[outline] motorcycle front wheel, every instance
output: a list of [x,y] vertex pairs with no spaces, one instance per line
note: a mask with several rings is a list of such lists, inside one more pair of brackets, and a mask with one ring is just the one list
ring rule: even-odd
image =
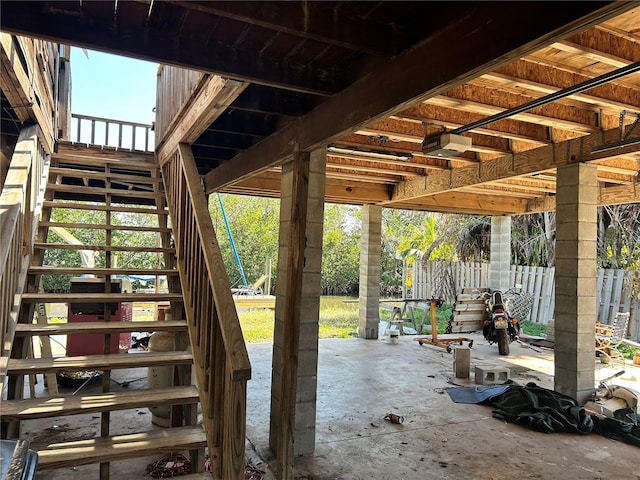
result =
[[509,355],[509,337],[507,329],[496,329],[498,349],[500,355]]

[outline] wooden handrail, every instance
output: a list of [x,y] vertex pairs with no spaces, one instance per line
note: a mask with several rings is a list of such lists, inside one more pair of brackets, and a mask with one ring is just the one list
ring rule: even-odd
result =
[[162,167],[162,176],[171,217],[179,271],[181,280],[203,416],[214,478],[232,480],[244,479],[244,462],[246,418],[246,383],[251,374],[251,367],[226,272],[209,213],[206,199],[190,146],[180,143],[178,150]]
[[111,147],[134,151],[153,152],[155,143],[153,136],[153,125],[140,123],[76,114],[72,114],[72,126],[70,134],[70,141],[78,143]]
[[0,385],[4,385],[6,370],[6,363],[11,352],[19,310],[27,272],[30,262],[48,175],[49,157],[45,154],[39,139],[40,131],[39,126],[31,126],[21,130],[11,161],[0,197],[0,293],[0,361]]

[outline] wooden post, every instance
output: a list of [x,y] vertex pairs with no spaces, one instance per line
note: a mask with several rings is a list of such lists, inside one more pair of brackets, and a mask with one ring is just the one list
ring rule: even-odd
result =
[[279,410],[280,424],[277,445],[277,479],[282,480],[294,480],[293,472],[295,413],[297,384],[300,323],[300,307],[302,292],[302,281],[304,262],[305,237],[307,216],[307,204],[310,154],[306,152],[295,152],[293,158],[293,171],[288,258],[284,320],[284,335],[281,362],[280,406]]

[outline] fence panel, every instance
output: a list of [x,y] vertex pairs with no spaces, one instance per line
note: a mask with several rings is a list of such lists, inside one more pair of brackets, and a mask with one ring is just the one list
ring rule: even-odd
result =
[[[631,290],[631,272],[609,269],[598,269],[596,276],[596,300],[595,305],[597,320],[603,323],[610,324],[617,312],[631,312],[628,337],[635,341],[640,341],[640,301],[634,300]],[[427,298],[437,294],[441,289],[437,288],[437,282],[444,277],[442,271],[448,271],[453,282],[450,290],[457,291],[463,288],[486,288],[488,284],[488,264],[458,262],[430,261],[422,261],[414,264],[416,282],[414,292],[415,298]],[[512,286],[520,286],[521,290],[533,296],[533,304],[529,321],[545,324],[555,316],[555,267],[512,266],[509,273]],[[453,303],[456,299],[443,297],[446,303]]]

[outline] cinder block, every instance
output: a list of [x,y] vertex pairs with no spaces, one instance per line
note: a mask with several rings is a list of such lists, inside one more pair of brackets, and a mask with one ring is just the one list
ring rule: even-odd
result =
[[470,378],[470,348],[467,346],[453,346],[454,374],[456,378]]
[[510,379],[510,371],[507,367],[485,366],[475,366],[475,383],[483,385],[494,385],[501,384]]

